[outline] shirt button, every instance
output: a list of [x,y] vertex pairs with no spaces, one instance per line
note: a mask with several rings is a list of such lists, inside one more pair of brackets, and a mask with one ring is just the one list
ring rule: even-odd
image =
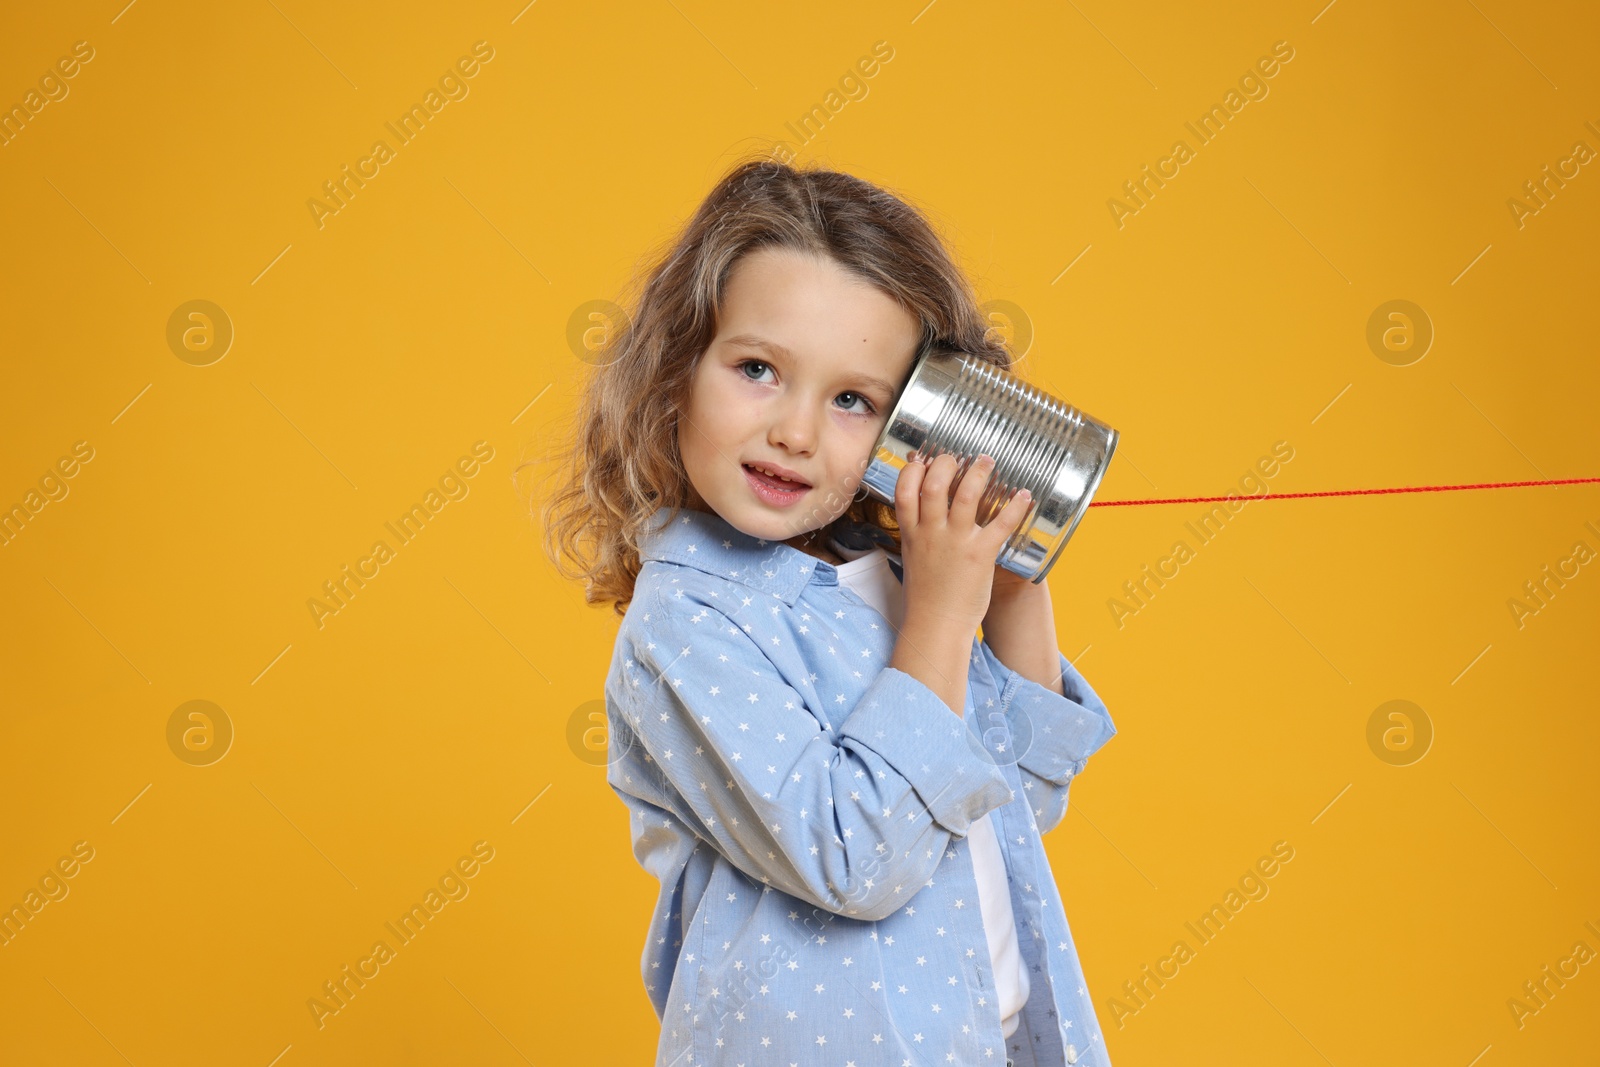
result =
[[1069,1044],[1066,1049],[1066,1060],[1069,1065],[1077,1063],[1078,1055],[1075,1046]]

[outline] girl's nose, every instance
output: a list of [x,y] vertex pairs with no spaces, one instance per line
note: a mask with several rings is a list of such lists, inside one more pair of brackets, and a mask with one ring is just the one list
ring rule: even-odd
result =
[[790,403],[779,412],[769,431],[769,444],[775,447],[781,447],[794,452],[808,454],[816,448],[816,430],[814,416],[809,405],[802,403]]

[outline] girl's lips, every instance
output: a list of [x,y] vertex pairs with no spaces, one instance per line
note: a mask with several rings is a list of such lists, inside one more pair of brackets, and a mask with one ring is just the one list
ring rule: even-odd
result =
[[748,466],[743,466],[742,470],[753,491],[763,501],[776,507],[785,507],[796,503],[806,494],[810,487],[796,483],[785,483],[759,473]]
[[760,463],[748,464],[741,464],[745,468],[767,476],[777,481],[787,480],[787,482],[799,485],[803,488],[812,488],[798,473],[774,463],[764,461]]

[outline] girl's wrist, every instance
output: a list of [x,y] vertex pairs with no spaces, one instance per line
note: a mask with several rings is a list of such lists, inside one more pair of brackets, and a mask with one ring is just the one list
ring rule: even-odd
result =
[[1047,581],[1036,583],[998,567],[991,592],[990,606],[991,614],[996,606],[1007,607],[1020,604],[1037,604],[1050,605],[1050,594]]
[[1047,584],[1024,582],[1025,586],[994,595],[983,625],[983,639],[997,659],[1007,668],[1056,692],[1065,694],[1059,674],[1058,645],[1053,610]]
[[1046,593],[1042,596],[1024,593],[991,600],[990,608],[982,623],[984,639],[993,647],[1020,641],[1031,645],[1046,641],[1054,632],[1053,608]]

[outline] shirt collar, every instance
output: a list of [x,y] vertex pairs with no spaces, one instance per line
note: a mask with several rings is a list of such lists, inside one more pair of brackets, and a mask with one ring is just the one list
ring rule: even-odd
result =
[[740,531],[717,514],[690,509],[662,507],[647,520],[639,536],[640,561],[655,560],[680,564],[775,595],[792,607],[807,584],[838,585],[837,567],[780,541],[757,538]]

